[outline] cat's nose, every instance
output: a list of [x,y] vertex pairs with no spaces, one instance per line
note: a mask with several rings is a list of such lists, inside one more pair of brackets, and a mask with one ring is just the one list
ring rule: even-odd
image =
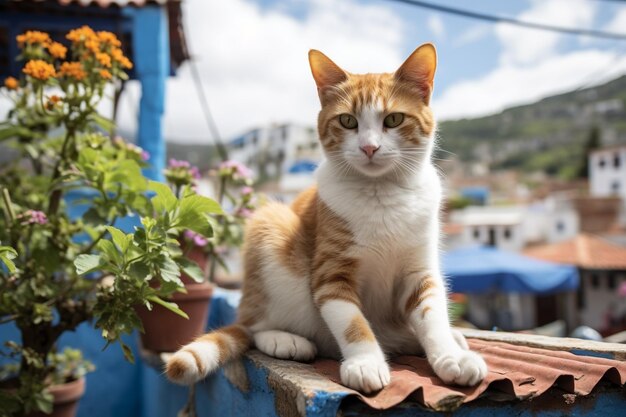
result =
[[367,158],[372,158],[374,154],[374,153],[380,149],[380,144],[379,146],[371,145],[364,145],[366,146],[361,146],[360,149],[369,157]]

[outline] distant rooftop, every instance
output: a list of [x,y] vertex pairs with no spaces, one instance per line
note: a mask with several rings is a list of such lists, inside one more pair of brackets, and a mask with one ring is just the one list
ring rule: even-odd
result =
[[554,244],[543,245],[527,249],[524,253],[529,256],[548,261],[573,265],[584,269],[626,270],[626,247],[617,245],[599,237],[584,233],[578,235],[574,238],[566,241]]
[[524,209],[516,206],[497,207],[495,206],[485,206],[481,207],[468,207],[455,216],[455,222],[465,225],[512,225],[521,223],[523,219]]

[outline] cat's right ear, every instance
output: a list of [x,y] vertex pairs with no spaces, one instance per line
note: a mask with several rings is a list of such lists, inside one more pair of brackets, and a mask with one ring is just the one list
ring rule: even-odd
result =
[[320,51],[313,49],[309,51],[309,61],[313,77],[316,83],[319,93],[326,88],[339,84],[347,79],[347,73],[338,66],[329,58]]

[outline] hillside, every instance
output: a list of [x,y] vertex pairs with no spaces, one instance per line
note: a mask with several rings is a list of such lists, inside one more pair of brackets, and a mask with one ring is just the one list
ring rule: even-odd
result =
[[542,171],[568,179],[574,177],[579,170],[583,160],[584,148],[594,126],[598,126],[602,145],[608,145],[616,143],[626,143],[626,75],[602,85],[549,97],[532,104],[506,109],[500,113],[480,118],[455,120],[441,122],[439,126],[442,148],[456,154],[463,162],[481,162],[489,164],[492,169],[505,168],[515,168],[527,172]]

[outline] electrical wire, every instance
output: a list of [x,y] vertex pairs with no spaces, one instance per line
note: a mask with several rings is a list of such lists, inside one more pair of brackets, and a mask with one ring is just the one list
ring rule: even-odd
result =
[[463,17],[498,23],[504,23],[534,29],[556,32],[574,35],[579,35],[598,38],[621,40],[626,40],[626,33],[622,33],[603,31],[591,29],[585,29],[555,26],[552,25],[526,21],[506,16],[493,15],[441,5],[419,0],[385,0],[432,10]]
[[196,65],[195,59],[192,57],[189,61],[192,77],[194,81],[203,113],[209,129],[214,139],[215,144],[220,157],[224,161],[228,159],[228,152],[222,141],[221,136],[211,112],[200,75]]

